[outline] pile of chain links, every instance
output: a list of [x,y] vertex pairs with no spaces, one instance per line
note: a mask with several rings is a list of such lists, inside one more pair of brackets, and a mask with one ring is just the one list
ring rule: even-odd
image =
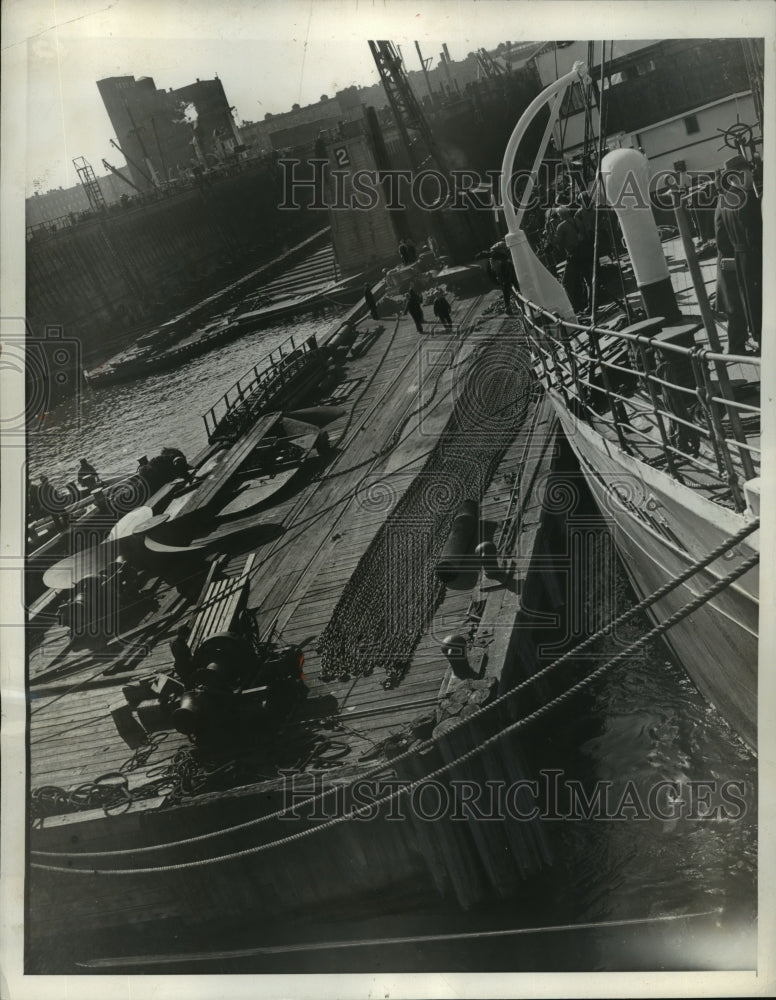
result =
[[351,576],[318,645],[323,681],[370,674],[378,664],[386,671],[385,688],[396,686],[404,676],[415,648],[444,590],[436,575],[436,566],[457,509],[466,500],[480,501],[503,454],[524,419],[532,388],[528,356],[517,327],[501,329],[497,337],[485,342],[463,378],[456,386],[453,412],[432,453],[399,502],[389,477],[366,485],[355,499],[366,512],[391,511]]

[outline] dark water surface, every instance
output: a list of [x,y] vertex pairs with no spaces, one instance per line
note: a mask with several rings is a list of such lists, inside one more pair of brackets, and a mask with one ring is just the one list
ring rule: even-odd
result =
[[28,433],[27,463],[30,478],[45,472],[54,484],[61,485],[75,478],[80,458],[86,456],[103,477],[135,472],[139,456],[156,454],[165,446],[179,447],[190,459],[207,444],[202,416],[237,380],[292,334],[302,339],[325,332],[338,314],[335,309],[328,309],[313,316],[280,322],[246,335],[187,362],[178,369],[112,386],[97,388],[81,387],[79,399],[65,401],[50,412],[43,423]]

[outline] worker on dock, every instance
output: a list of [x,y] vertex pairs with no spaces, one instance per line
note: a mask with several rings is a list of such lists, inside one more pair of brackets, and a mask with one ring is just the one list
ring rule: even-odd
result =
[[435,314],[439,320],[448,330],[452,329],[452,318],[450,305],[443,292],[440,288],[435,298],[433,304],[433,309]]
[[376,302],[369,283],[365,283],[364,288],[364,299],[366,304],[373,319],[379,319],[379,314]]
[[720,172],[718,186],[719,194],[715,212],[715,231],[718,255],[718,304],[728,316],[729,353],[744,353],[744,325],[757,345],[759,354],[762,323],[762,221],[760,200],[756,195],[752,167],[743,156],[737,155],[727,161]]
[[42,480],[41,483],[29,483],[27,491],[27,505],[26,512],[28,522],[36,520],[44,516],[45,510],[41,501],[41,492]]
[[405,304],[404,313],[411,315],[415,323],[417,332],[422,335],[423,331],[423,325],[424,318],[422,308],[422,301],[421,297],[413,285],[411,286]]
[[81,458],[77,476],[78,485],[87,490],[91,490],[98,486],[100,481],[96,469],[88,462],[86,458]]

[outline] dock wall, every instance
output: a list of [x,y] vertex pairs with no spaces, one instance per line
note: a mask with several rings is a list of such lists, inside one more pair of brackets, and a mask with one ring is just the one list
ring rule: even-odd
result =
[[38,233],[27,242],[27,319],[33,336],[42,337],[46,327],[61,327],[66,337],[78,340],[82,361],[95,361],[133,341],[142,330],[163,322],[182,309],[284,251],[326,225],[325,213],[309,211],[303,201],[299,210],[284,212],[278,208],[282,195],[278,170],[273,164],[262,163],[190,189],[138,205],[116,206],[56,233]]

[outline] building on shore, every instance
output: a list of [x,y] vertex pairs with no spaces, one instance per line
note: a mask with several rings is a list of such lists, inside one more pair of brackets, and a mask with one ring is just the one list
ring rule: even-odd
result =
[[[89,213],[93,210],[83,185],[80,183],[67,188],[60,187],[43,192],[35,191],[33,195],[26,199],[25,209],[26,225],[28,232],[44,226],[50,230],[55,230],[72,224],[82,219],[82,213]],[[117,170],[118,175],[110,174],[96,178],[106,205],[112,205],[121,201],[122,196],[132,191],[127,179],[129,175],[128,166]]]

